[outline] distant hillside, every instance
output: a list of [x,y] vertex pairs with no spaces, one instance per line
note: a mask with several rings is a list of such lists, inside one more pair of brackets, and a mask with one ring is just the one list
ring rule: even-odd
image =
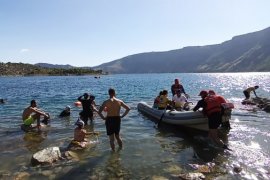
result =
[[34,65],[30,64],[18,63],[13,63],[7,62],[9,63],[4,63],[0,62],[0,76],[10,76],[8,75],[15,76],[23,76],[42,75],[77,75],[96,74],[102,74],[102,71],[100,70],[96,71],[92,69],[76,68],[62,69],[64,68],[47,68]]
[[111,73],[155,73],[178,72],[243,72],[270,71],[270,27],[261,31],[251,33],[234,37],[230,40],[216,45],[201,46],[187,47],[180,49],[163,52],[155,52],[143,53],[132,55],[107,63],[102,64],[92,68],[99,69]]
[[68,69],[75,68],[75,67],[68,64],[66,65],[51,64],[45,63],[36,63],[38,64],[34,64],[34,65],[47,68],[57,68]]

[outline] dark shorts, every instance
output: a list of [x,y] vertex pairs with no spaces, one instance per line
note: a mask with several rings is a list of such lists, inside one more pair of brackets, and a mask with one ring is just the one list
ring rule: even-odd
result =
[[248,99],[250,98],[250,93],[247,91],[243,91],[244,94],[247,100]]
[[93,116],[93,112],[91,111],[82,111],[82,117],[85,118],[92,118]]
[[114,134],[119,135],[121,122],[121,118],[118,116],[114,116],[112,117],[107,117],[105,124],[106,126],[107,135],[111,135]]
[[222,119],[221,112],[216,112],[212,113],[212,114],[208,116],[208,125],[209,129],[217,129],[220,125],[222,121]]

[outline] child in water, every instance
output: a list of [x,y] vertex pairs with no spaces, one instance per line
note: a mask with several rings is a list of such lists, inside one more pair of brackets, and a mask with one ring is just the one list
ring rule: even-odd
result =
[[84,128],[84,121],[80,118],[82,118],[82,113],[80,113],[80,117],[75,124],[76,125],[78,126],[74,129],[74,138],[71,143],[72,144],[79,147],[84,148],[85,148],[88,143],[88,141],[86,139],[86,135],[98,135],[98,133],[96,132],[87,132]]

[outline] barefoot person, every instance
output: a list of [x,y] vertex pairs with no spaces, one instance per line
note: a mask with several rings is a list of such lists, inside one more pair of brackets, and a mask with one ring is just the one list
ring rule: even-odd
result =
[[[44,116],[45,119],[49,118],[49,115],[41,110],[37,108],[37,104],[35,100],[32,100],[29,107],[28,107],[24,110],[22,115],[23,125],[27,128],[38,128],[39,131],[40,129],[40,116]],[[37,126],[32,126],[32,125],[37,119]]]
[[[115,137],[120,148],[122,148],[122,141],[119,135],[121,122],[121,118],[125,117],[128,113],[130,110],[129,106],[128,106],[121,100],[116,98],[115,95],[115,90],[113,89],[109,89],[108,93],[110,97],[108,100],[104,101],[102,105],[99,110],[98,114],[99,114],[101,118],[105,120],[105,122],[107,134],[109,136],[110,144],[112,150],[115,151],[115,143],[114,145]],[[107,117],[104,117],[104,114],[103,116],[102,112],[106,106],[107,110]],[[121,116],[120,114],[120,110],[122,106],[125,110],[125,111]]]

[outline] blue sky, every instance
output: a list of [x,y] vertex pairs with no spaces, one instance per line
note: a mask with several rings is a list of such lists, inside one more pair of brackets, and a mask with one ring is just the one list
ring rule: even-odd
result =
[[270,4],[270,0],[156,0],[38,0],[0,0],[0,62],[13,62],[34,63],[43,62],[55,64],[68,64],[76,66],[94,66],[130,55],[144,52],[161,51],[166,51],[175,49],[179,49],[186,46],[191,46],[217,44],[230,39],[234,36],[256,31],[270,27],[270,15],[269,10]]

